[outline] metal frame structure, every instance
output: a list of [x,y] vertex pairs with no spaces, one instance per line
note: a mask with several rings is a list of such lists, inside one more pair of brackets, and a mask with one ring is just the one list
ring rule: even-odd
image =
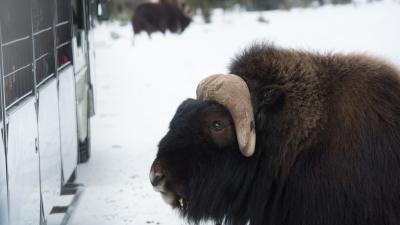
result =
[[58,197],[63,194],[75,193],[73,181],[76,175],[76,167],[79,162],[88,160],[90,151],[88,143],[90,139],[90,119],[94,114],[94,56],[92,27],[94,13],[97,7],[97,1],[93,0],[0,0],[0,151],[0,224],[9,225],[46,224],[48,215],[53,212]]

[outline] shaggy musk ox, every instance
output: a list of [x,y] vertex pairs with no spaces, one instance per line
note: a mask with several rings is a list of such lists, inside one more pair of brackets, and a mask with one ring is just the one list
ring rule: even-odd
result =
[[400,84],[399,71],[382,61],[362,55],[345,55],[335,54],[323,55],[291,50],[280,49],[268,44],[256,44],[239,54],[230,65],[230,73],[238,75],[214,75],[202,81],[197,88],[197,99],[188,99],[181,104],[170,124],[169,131],[159,144],[159,150],[150,172],[150,180],[155,190],[160,192],[165,201],[181,212],[182,216],[194,223],[207,219],[226,224],[243,225],[248,222],[252,225],[396,225],[400,224]]
[[180,6],[164,0],[156,3],[149,2],[141,3],[135,8],[134,13],[132,19],[132,24],[135,35],[145,30],[150,37],[152,33],[159,31],[165,33],[167,29],[174,33],[179,33],[184,31],[191,22],[191,16],[184,10],[187,9],[183,6]]

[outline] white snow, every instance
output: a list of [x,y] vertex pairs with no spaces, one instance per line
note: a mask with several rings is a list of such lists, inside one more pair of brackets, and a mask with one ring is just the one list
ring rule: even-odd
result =
[[[294,9],[290,11],[246,12],[237,11],[228,13],[218,10],[213,13],[213,24],[204,24],[198,16],[182,35],[166,34],[154,34],[151,40],[144,33],[137,36],[133,46],[133,33],[130,25],[123,26],[113,23],[99,25],[95,31],[97,83],[97,115],[92,120],[92,157],[89,163],[78,166],[78,182],[85,184],[86,188],[80,203],[70,221],[69,225],[98,225],[187,224],[163,202],[160,195],[152,190],[148,177],[149,168],[156,154],[158,141],[166,133],[168,124],[180,102],[189,97],[194,97],[197,83],[207,75],[226,72],[230,60],[235,54],[255,40],[269,40],[280,46],[323,52],[361,52],[382,57],[395,65],[400,66],[400,2],[389,1],[305,9]],[[261,14],[269,23],[261,23],[257,21]]]

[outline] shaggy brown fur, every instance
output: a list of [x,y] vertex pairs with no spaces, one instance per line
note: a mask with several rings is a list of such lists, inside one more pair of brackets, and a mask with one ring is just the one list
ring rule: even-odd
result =
[[[275,133],[264,140],[279,138],[279,145],[272,168],[284,187],[275,197],[286,213],[293,214],[283,219],[289,224],[400,224],[400,193],[400,179],[400,72],[384,61],[364,55],[350,54],[333,54],[323,55],[291,50],[279,49],[269,45],[262,44],[251,47],[238,56],[231,65],[231,72],[242,76],[247,82],[252,93],[254,106],[258,117],[265,117],[262,106],[256,105],[262,101],[257,92],[268,86],[277,86],[284,94],[284,105],[279,114],[273,116],[274,124],[271,128],[258,127],[258,130],[270,130]],[[270,220],[277,224],[283,223],[282,218]],[[263,143],[263,137],[259,135],[257,139]],[[280,216],[282,208],[276,211]]]
[[[319,54],[277,48],[268,44],[256,44],[244,51],[235,58],[230,67],[230,72],[241,76],[249,86],[255,117],[257,141],[255,154],[248,158],[242,156],[232,131],[229,114],[225,108],[219,104],[190,99],[182,103],[170,124],[170,130],[161,141],[155,162],[163,176],[163,192],[174,196],[174,205],[190,221],[198,222],[204,219],[210,219],[227,224],[244,225],[248,222],[252,225],[396,225],[400,223],[400,72],[388,63],[365,55]],[[181,199],[184,204],[181,208],[177,199]]]
[[[355,140],[355,136],[360,134],[361,129],[378,125],[380,116],[396,119],[400,122],[400,109],[400,105],[390,106],[390,102],[385,101],[387,97],[385,92],[391,92],[386,88],[392,88],[400,94],[400,72],[382,60],[363,55],[351,54],[347,55],[337,54],[323,55],[285,49],[280,49],[268,44],[260,44],[246,50],[236,58],[230,67],[231,73],[240,75],[248,84],[254,98],[263,86],[277,85],[285,94],[285,106],[281,114],[282,118],[280,128],[285,134],[287,139],[280,158],[281,162],[285,162],[289,168],[303,148],[307,148],[321,139],[322,132],[329,138],[335,137],[339,138],[333,145],[344,146],[349,140]],[[253,99],[254,107],[257,108],[258,99]],[[392,111],[387,111],[389,106]],[[294,153],[292,149],[297,149]]]

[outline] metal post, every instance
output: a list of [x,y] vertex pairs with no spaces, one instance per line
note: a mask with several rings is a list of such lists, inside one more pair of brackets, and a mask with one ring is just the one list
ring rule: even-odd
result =
[[6,176],[7,190],[7,219],[8,221],[10,217],[9,211],[10,199],[8,182],[9,176],[8,172],[7,159],[7,151],[8,153],[7,144],[7,134],[6,129],[7,131],[6,120],[5,100],[4,87],[4,67],[3,50],[2,31],[1,22],[0,24],[0,56],[1,64],[0,62],[1,67],[0,74],[1,78],[0,79],[1,90],[0,97],[1,113],[3,129],[1,136],[3,139],[4,148],[5,152],[2,154],[5,154]]

